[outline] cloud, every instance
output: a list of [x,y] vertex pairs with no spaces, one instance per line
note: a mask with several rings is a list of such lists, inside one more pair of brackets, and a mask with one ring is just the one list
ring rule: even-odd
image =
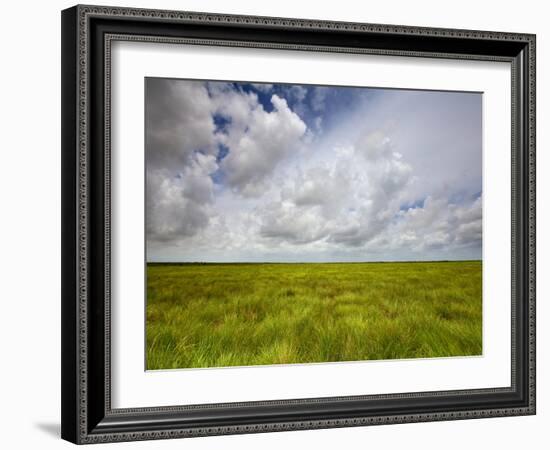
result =
[[391,139],[380,130],[377,130],[372,132],[361,135],[355,147],[355,151],[366,159],[367,163],[366,167],[370,190],[374,202],[381,208],[386,204],[397,203],[400,199],[400,195],[407,186],[411,183],[413,170],[410,164],[404,161],[401,154],[395,151]]
[[214,185],[210,175],[218,169],[214,156],[195,153],[190,159],[190,163],[184,168],[182,173],[173,176],[170,171],[161,169],[151,169],[147,171],[147,215],[147,238],[154,241],[162,241],[177,240],[192,236],[208,225],[209,219],[212,214],[211,208]]
[[364,124],[363,117],[369,117],[370,128],[383,130],[390,138],[393,146],[414,169],[415,183],[408,188],[411,200],[428,196],[449,198],[458,194],[468,197],[473,196],[482,190],[482,95],[478,93],[423,91],[386,91],[380,90],[359,108],[349,126],[357,128],[359,124]]
[[258,212],[261,222],[260,235],[271,242],[285,243],[295,246],[322,242],[325,249],[349,249],[365,256],[390,250],[398,250],[409,257],[422,258],[422,252],[445,249],[449,252],[464,247],[477,248],[481,242],[481,197],[476,198],[473,202],[460,205],[450,203],[448,199],[427,197],[418,206],[403,210],[401,206],[410,186],[414,183],[413,169],[394,148],[391,139],[380,130],[362,134],[354,145],[337,153],[332,165],[316,166],[294,174],[288,174],[288,180],[281,189],[281,199]]
[[[174,80],[147,79],[146,143],[147,173],[147,225],[148,239],[152,241],[176,241],[194,236],[207,227],[216,214],[212,208],[214,189],[213,175],[221,170],[228,185],[237,192],[246,196],[256,196],[260,195],[267,179],[281,160],[297,148],[306,130],[306,126],[297,115],[292,112],[285,100],[275,95],[271,99],[273,111],[266,113],[255,94],[236,90],[230,84],[220,83],[178,82]],[[224,117],[227,122],[222,132],[216,128],[215,116]],[[225,146],[228,153],[219,161],[221,143]]]
[[325,100],[330,90],[329,88],[325,87],[318,86],[313,88],[310,103],[311,107],[314,111],[319,112],[323,111],[325,107]]
[[299,85],[288,85],[283,88],[283,92],[285,93],[285,97],[289,100],[299,103],[303,101],[307,97],[308,89],[303,86]]
[[398,222],[390,230],[392,237],[392,246],[397,247],[407,245],[409,249],[415,252],[444,248],[448,251],[459,248],[468,247],[480,247],[482,235],[482,200],[481,196],[469,204],[459,205],[448,203],[447,199],[427,197],[422,207],[412,208],[400,212]]
[[182,82],[178,80],[151,78],[146,78],[146,109],[145,120],[146,142],[146,159],[148,168],[164,168],[185,165],[189,156],[197,149],[210,154],[216,152],[215,126],[211,116],[213,110],[210,97],[204,83],[192,81]]
[[260,229],[260,235],[264,238],[270,239],[276,241],[284,241],[294,244],[304,244],[317,241],[325,236],[326,230],[322,220],[319,220],[317,212],[310,208],[301,209],[292,204],[283,202],[284,203],[270,203],[262,212],[262,225]]
[[[232,130],[244,130],[248,127],[248,123],[252,111],[263,107],[259,104],[257,94],[235,89],[231,83],[210,82],[207,84],[212,114],[217,114],[228,120],[228,124]],[[223,135],[217,135],[216,138],[223,138]]]
[[148,256],[153,260],[197,261],[330,260],[447,259],[480,257],[482,233],[480,96],[461,93],[454,94],[370,89],[367,95],[353,95],[354,101],[350,103],[351,91],[341,88],[256,84],[249,87],[235,83],[148,79],[146,84],[147,238]]
[[215,108],[204,82],[151,78],[146,78],[146,112],[145,116],[146,136],[146,225],[148,242],[175,242],[197,234],[208,225],[212,215],[213,183],[211,176],[218,168],[216,161],[218,146],[213,115]]
[[298,149],[307,129],[305,123],[289,107],[286,100],[274,94],[271,98],[274,110],[268,113],[258,104],[252,104],[244,114],[239,111],[238,120],[233,120],[235,116],[233,109],[228,102],[222,112],[232,119],[232,125],[220,141],[230,150],[227,156],[221,163],[221,168],[226,175],[228,184],[238,192],[248,196],[259,196],[265,188],[264,182],[273,172],[279,163]]
[[345,206],[346,202],[353,198],[350,172],[344,161],[340,160],[332,167],[327,165],[321,166],[315,166],[306,170],[291,178],[288,182],[286,187],[281,190],[282,197],[289,200],[297,206],[321,206],[323,211],[327,217],[331,216]]
[[[357,142],[349,148],[335,153],[332,163],[313,167],[295,174],[289,174],[285,177],[289,180],[281,190],[281,201],[278,212],[272,204],[268,213],[263,214],[262,236],[298,243],[324,239],[329,243],[353,247],[361,246],[373,239],[386,228],[399,209],[401,194],[411,181],[412,168],[402,160],[399,154],[394,152],[390,140],[382,133],[378,131],[372,133],[361,135]],[[306,237],[301,239],[300,232]]]
[[265,83],[252,83],[251,86],[258,91],[262,92],[267,93],[271,92],[273,89],[273,84]]

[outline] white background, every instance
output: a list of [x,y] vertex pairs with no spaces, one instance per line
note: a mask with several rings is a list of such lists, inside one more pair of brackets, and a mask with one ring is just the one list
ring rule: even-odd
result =
[[[60,120],[60,9],[71,6],[70,2],[55,1],[12,3],[3,7],[1,88],[0,101],[2,116],[2,168],[0,179],[2,214],[0,237],[2,241],[2,306],[0,333],[2,347],[0,392],[2,429],[0,442],[4,448],[68,448],[70,444],[59,441],[60,355],[60,300]],[[539,176],[538,189],[538,278],[538,416],[525,417],[311,431],[205,438],[191,440],[116,444],[120,448],[171,448],[212,449],[299,448],[303,447],[390,448],[455,449],[492,447],[502,449],[524,447],[543,448],[547,439],[547,426],[550,421],[550,391],[545,383],[548,378],[550,328],[545,326],[550,311],[545,300],[550,294],[550,285],[548,279],[550,242],[546,231],[550,226],[550,212],[543,202],[550,185],[550,177]],[[359,2],[352,0],[333,2],[298,2],[291,0],[268,2],[207,0],[153,1],[134,0],[130,3],[111,0],[107,4],[250,14],[511,31],[538,33],[538,174],[544,174],[550,167],[549,154],[543,150],[550,146],[550,139],[544,126],[550,119],[549,105],[550,91],[544,80],[550,77],[548,43],[550,39],[544,2],[518,1],[483,2],[466,0],[450,3],[442,7],[440,2],[416,1]]]

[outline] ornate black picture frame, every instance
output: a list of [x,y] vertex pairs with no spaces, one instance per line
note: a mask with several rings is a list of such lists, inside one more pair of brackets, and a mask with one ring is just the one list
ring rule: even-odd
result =
[[[352,426],[535,414],[535,35],[524,34],[244,16],[90,6],[76,6],[62,12],[62,437],[76,444]],[[512,196],[512,299],[511,386],[484,389],[267,401],[127,409],[111,408],[110,297],[110,62],[111,43],[117,40],[298,50],[495,61],[511,62]]]

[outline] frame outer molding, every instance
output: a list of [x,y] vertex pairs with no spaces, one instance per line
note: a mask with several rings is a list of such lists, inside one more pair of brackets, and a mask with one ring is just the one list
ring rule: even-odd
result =
[[[536,290],[535,189],[536,101],[535,78],[536,39],[534,35],[496,32],[358,23],[189,12],[98,6],[79,5],[62,11],[62,270],[62,437],[77,444],[231,434],[358,426],[378,424],[405,423],[536,414],[535,367],[535,298]],[[371,33],[386,35],[419,36],[484,40],[499,42],[515,42],[523,44],[525,48],[516,58],[516,63],[522,64],[524,80],[517,80],[523,88],[524,113],[519,115],[524,119],[522,143],[527,177],[523,181],[522,191],[528,212],[525,227],[528,244],[525,272],[528,291],[526,307],[527,333],[527,406],[518,407],[344,418],[281,422],[244,425],[179,428],[150,431],[112,432],[92,431],[97,424],[89,424],[89,288],[90,216],[89,187],[90,183],[89,148],[89,63],[89,20],[98,17],[160,21],[167,23],[229,25],[263,28]],[[432,57],[454,57],[450,54],[431,52]],[[421,52],[406,52],[410,56],[422,56]],[[106,417],[116,415],[112,411],[104,410]],[[105,274],[107,290],[108,295],[109,274]],[[110,409],[109,392],[105,392],[107,401]],[[167,412],[173,408],[157,408]]]

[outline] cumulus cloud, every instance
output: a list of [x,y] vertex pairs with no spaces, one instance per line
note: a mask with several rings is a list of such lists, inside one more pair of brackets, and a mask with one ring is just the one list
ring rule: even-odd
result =
[[212,118],[213,109],[209,95],[204,83],[200,82],[188,81],[184,83],[178,80],[151,78],[146,78],[146,112],[145,116],[146,146],[146,156],[147,168],[164,168],[185,165],[189,156],[197,149],[207,153],[212,153],[216,151],[215,127]]
[[146,220],[148,241],[176,241],[195,234],[208,225],[212,200],[213,184],[210,175],[217,169],[216,158],[217,146],[214,122],[212,118],[214,107],[204,83],[192,81],[183,83],[178,80],[146,78],[146,110],[145,117],[146,143]]
[[281,241],[286,241],[293,244],[304,244],[316,241],[322,238],[326,235],[325,227],[322,220],[320,221],[317,212],[310,208],[301,209],[290,203],[282,202],[284,203],[270,203],[262,212],[262,218],[263,222],[260,231],[261,237]]
[[212,113],[223,117],[228,120],[228,124],[234,132],[244,130],[247,128],[251,113],[255,110],[261,107],[256,94],[251,92],[244,92],[241,90],[236,90],[233,85],[228,83],[210,82],[208,85],[208,91]]
[[392,219],[399,210],[401,195],[412,179],[412,168],[401,160],[401,156],[393,150],[390,139],[379,131],[363,134],[351,147],[334,153],[330,164],[312,167],[289,176],[287,182],[281,191],[281,202],[277,211],[274,206],[270,206],[269,213],[263,214],[262,236],[272,239],[277,238],[291,242],[301,242],[300,233],[308,237],[304,241],[309,242],[323,239],[334,244],[355,247],[360,246],[370,241],[386,229]]
[[[306,126],[296,114],[291,111],[285,99],[272,95],[273,111],[266,113],[255,94],[236,90],[226,83],[203,83],[186,81],[147,79],[146,135],[147,183],[147,221],[148,239],[165,241],[192,236],[208,226],[212,214],[210,210],[214,187],[213,176],[218,170],[222,172],[228,185],[241,195],[259,196],[264,188],[266,180],[280,161],[297,148],[306,130]],[[215,116],[221,116],[228,122],[223,132],[216,128]],[[224,160],[218,161],[221,143],[228,151]]]
[[289,181],[289,185],[282,190],[282,197],[291,200],[297,207],[320,206],[323,213],[326,217],[330,217],[337,213],[349,202],[353,199],[350,172],[343,161],[339,161],[332,169],[327,166],[315,166],[298,175]]
[[301,102],[305,99],[308,92],[308,89],[303,86],[299,85],[287,85],[283,90],[285,93],[287,98],[296,102]]
[[393,247],[402,246],[405,242],[410,249],[416,252],[435,249],[469,247],[480,246],[482,237],[482,200],[481,195],[471,203],[463,205],[449,204],[447,199],[427,197],[422,207],[412,208],[400,212],[398,222],[391,228],[392,242]]
[[[257,196],[265,189],[264,180],[271,175],[279,163],[298,148],[307,128],[304,122],[289,107],[286,100],[274,95],[270,98],[274,110],[268,113],[258,104],[248,109],[245,120],[241,122],[232,122],[233,126],[221,140],[229,150],[227,157],[221,162],[221,168],[226,173],[229,185],[244,195]],[[231,113],[226,113],[232,118]]]
[[357,101],[348,111],[334,109],[334,105],[344,105],[351,95],[347,88],[339,88],[148,79],[146,84],[147,240],[149,257],[153,260],[224,261],[300,260],[311,261],[344,260],[449,259],[481,257],[482,221],[481,175],[481,128],[477,125],[480,101],[474,94],[370,90],[366,96],[354,95]]
[[325,99],[329,92],[329,87],[324,87],[320,86],[313,88],[311,99],[311,106],[314,111],[320,112],[324,109],[325,105]]
[[252,83],[251,86],[258,91],[268,93],[272,91],[273,89],[273,84],[265,83]]
[[195,153],[190,159],[189,165],[185,166],[182,172],[174,176],[169,170],[158,169],[147,171],[147,196],[146,200],[147,208],[146,218],[148,239],[164,241],[177,240],[194,235],[208,225],[209,218],[212,213],[211,209],[214,185],[210,175],[218,169],[214,156]]

